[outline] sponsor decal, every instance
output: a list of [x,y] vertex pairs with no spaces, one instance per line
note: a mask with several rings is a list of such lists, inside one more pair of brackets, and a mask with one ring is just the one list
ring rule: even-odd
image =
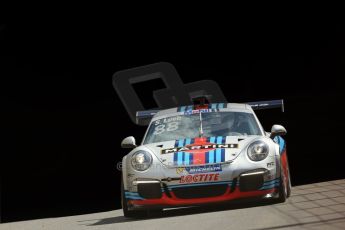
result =
[[226,148],[238,148],[238,144],[207,144],[205,145],[199,145],[187,146],[170,148],[161,150],[161,154],[165,154],[177,152],[181,152],[195,150],[201,150],[205,149],[205,150],[209,149]]
[[170,117],[161,119],[154,121],[155,126],[156,125],[159,125],[165,123],[178,122],[182,120],[182,117],[180,116],[173,116],[175,117]]
[[181,176],[180,179],[179,183],[188,183],[203,182],[218,181],[220,180],[219,175],[221,174],[217,173],[211,173],[209,174],[203,174],[185,175]]
[[173,158],[174,165],[182,167],[187,167],[191,165],[200,165],[218,163],[225,162],[225,155],[226,149],[231,148],[239,148],[239,144],[235,143],[226,143],[226,136],[214,136],[210,137],[190,138],[175,140],[175,146],[173,147],[161,150],[161,154],[171,154]]
[[176,167],[176,172],[177,174],[181,174],[185,172],[185,168],[183,167],[178,167],[177,169]]
[[182,106],[177,108],[177,112],[184,112],[184,114],[188,114],[186,115],[197,113],[214,112],[218,112],[219,110],[220,109],[227,108],[227,103],[211,103],[213,104],[209,104],[203,105],[207,108],[199,109],[195,109],[194,107],[196,106]]
[[180,167],[176,169],[177,174],[181,174],[186,173],[191,174],[204,173],[215,172],[222,171],[222,169],[221,164],[216,164],[212,165],[199,166],[193,167]]
[[197,110],[188,110],[184,112],[184,115],[188,115],[201,113],[216,112],[216,110],[212,109],[199,109]]
[[204,173],[213,172],[222,171],[222,168],[220,164],[217,164],[215,165],[200,166],[194,167],[187,167],[185,168],[187,172],[191,174],[200,173]]
[[270,162],[268,163],[267,164],[268,169],[269,168],[274,166],[274,162]]
[[218,163],[225,162],[225,149],[223,148],[219,148],[217,149],[205,152],[191,152],[193,153],[187,152],[175,152],[173,158],[174,156],[174,164],[183,167],[183,166],[196,165],[202,165],[212,163]]

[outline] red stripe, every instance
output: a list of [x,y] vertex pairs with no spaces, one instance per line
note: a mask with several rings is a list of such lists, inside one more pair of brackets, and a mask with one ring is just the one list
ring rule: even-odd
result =
[[230,191],[229,187],[228,189],[224,195],[215,197],[198,198],[192,199],[181,199],[176,197],[173,192],[171,192],[172,198],[168,197],[164,192],[162,198],[158,199],[135,200],[132,200],[128,201],[130,204],[142,206],[140,205],[148,205],[146,206],[155,205],[169,206],[174,207],[172,206],[192,205],[206,203],[219,202],[232,200],[240,198],[253,197],[260,197],[270,193],[272,193],[276,191],[275,189],[266,190],[262,190],[246,192],[241,192],[238,187],[237,187],[234,192],[230,192]]
[[205,105],[201,105],[195,106],[196,111],[197,110],[204,109],[208,109],[209,107],[209,105],[207,104]]
[[195,165],[201,164],[205,164],[205,152],[200,152],[202,153],[198,152],[200,153],[193,153],[193,160],[192,164]]
[[[193,154],[193,161],[191,164],[195,165],[204,164],[206,163],[206,152],[209,151],[214,150],[212,149],[197,149],[193,150],[189,150],[185,152],[189,152]],[[194,139],[194,143],[189,146],[193,146],[209,144],[206,137],[200,137]]]
[[207,142],[207,138],[205,137],[201,137],[199,138],[195,138],[194,140],[195,142],[194,143],[195,145],[202,144],[206,144]]

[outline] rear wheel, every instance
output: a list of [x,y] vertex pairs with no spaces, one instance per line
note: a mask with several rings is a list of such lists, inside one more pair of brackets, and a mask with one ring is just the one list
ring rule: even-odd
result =
[[132,218],[136,218],[145,217],[147,214],[146,210],[130,210],[128,209],[128,205],[127,200],[125,196],[124,187],[122,179],[121,180],[121,203],[123,211],[124,216],[127,217]]

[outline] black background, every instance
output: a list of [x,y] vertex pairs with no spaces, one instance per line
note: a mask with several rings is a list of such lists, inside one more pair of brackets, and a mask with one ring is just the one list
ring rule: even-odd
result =
[[[18,21],[15,16],[3,21],[0,28],[1,94],[2,113],[6,118],[2,120],[3,142],[7,148],[1,151],[1,169],[2,221],[9,221],[95,212],[120,208],[120,173],[115,166],[128,151],[120,149],[120,142],[125,136],[133,135],[140,141],[146,129],[132,123],[112,86],[111,78],[116,71],[163,61],[173,63],[185,83],[206,79],[216,80],[230,102],[241,102],[284,98],[287,112],[282,113],[278,110],[262,111],[257,114],[267,131],[275,123],[284,125],[289,130],[286,137],[293,185],[344,178],[342,157],[344,153],[342,143],[345,124],[342,109],[345,89],[341,78],[345,76],[344,59],[344,29],[343,6],[316,5],[294,6],[261,5],[248,11],[246,6],[242,7],[243,13],[233,15],[237,8],[231,7],[221,11],[210,9],[203,11],[192,8],[183,13],[175,11],[167,13],[165,8],[149,13],[145,11],[127,11],[121,15],[122,8],[117,8],[106,18],[97,18],[89,12],[93,19],[87,20],[82,17],[72,20],[62,20],[66,14],[59,14],[56,18],[45,15],[35,20],[27,18]],[[147,109],[155,105],[151,91],[165,87],[162,82],[158,80],[135,86]]]

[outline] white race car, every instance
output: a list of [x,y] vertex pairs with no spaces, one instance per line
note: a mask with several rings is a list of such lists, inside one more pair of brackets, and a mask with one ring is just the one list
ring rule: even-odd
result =
[[137,217],[149,210],[160,210],[164,208],[194,206],[211,203],[222,202],[243,198],[256,197],[275,199],[283,203],[290,195],[291,187],[285,142],[281,136],[287,132],[282,125],[273,125],[270,133],[264,131],[253,110],[265,108],[283,107],[283,100],[277,100],[242,104],[232,103],[218,103],[208,104],[206,100],[201,99],[193,105],[174,108],[158,111],[145,111],[137,113],[137,118],[151,121],[141,144],[137,147],[134,137],[126,137],[121,144],[123,148],[134,148],[122,159],[122,206],[125,217]]

